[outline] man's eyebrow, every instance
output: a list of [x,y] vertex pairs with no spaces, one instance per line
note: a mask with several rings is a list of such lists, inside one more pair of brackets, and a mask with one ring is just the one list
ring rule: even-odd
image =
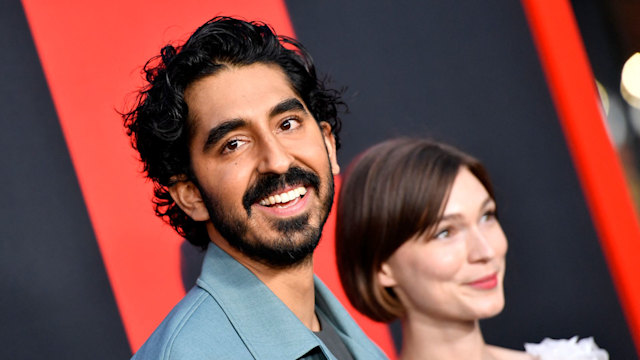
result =
[[290,98],[281,102],[274,106],[270,112],[270,117],[273,117],[289,111],[296,110],[300,111],[307,112],[302,103],[298,99],[294,98]]
[[231,119],[233,120],[226,121],[216,126],[210,130],[207,138],[203,146],[203,152],[207,151],[221,140],[225,136],[230,132],[238,128],[242,127],[246,125],[246,121],[241,119]]

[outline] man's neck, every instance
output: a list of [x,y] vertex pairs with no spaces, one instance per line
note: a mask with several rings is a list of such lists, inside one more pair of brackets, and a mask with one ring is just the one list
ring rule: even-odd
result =
[[275,268],[249,258],[223,240],[213,242],[237,261],[248,269],[270,289],[294,314],[306,327],[313,331],[320,331],[320,325],[315,313],[315,294],[313,276],[313,260],[311,256],[299,264],[290,267],[282,268]]

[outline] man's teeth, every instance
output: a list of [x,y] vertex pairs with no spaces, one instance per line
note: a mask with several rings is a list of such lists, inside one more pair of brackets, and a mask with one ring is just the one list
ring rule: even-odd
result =
[[295,199],[307,193],[307,191],[305,187],[302,186],[295,189],[289,191],[274,195],[270,196],[259,201],[259,204],[263,206],[268,206],[276,204],[285,203]]

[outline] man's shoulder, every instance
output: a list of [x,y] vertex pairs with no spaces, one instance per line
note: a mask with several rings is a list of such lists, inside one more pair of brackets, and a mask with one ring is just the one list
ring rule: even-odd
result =
[[223,309],[212,296],[204,290],[196,286],[177,304],[133,357],[135,360],[152,359],[209,359],[213,357],[217,359],[236,359],[245,357],[250,358],[249,354],[227,317]]

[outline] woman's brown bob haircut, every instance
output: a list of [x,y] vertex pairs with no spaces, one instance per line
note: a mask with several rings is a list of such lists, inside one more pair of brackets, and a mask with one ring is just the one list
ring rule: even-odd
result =
[[451,187],[460,169],[464,167],[471,171],[485,187],[491,198],[495,197],[487,171],[482,164],[471,156],[449,145],[422,139],[399,138],[383,142],[368,149],[350,165],[342,185],[339,197],[336,230],[336,245],[337,261],[340,278],[348,298],[355,308],[373,320],[387,322],[403,316],[404,308],[390,289],[384,288],[378,283],[377,273],[385,261],[405,242],[417,236],[432,236],[444,210]]

